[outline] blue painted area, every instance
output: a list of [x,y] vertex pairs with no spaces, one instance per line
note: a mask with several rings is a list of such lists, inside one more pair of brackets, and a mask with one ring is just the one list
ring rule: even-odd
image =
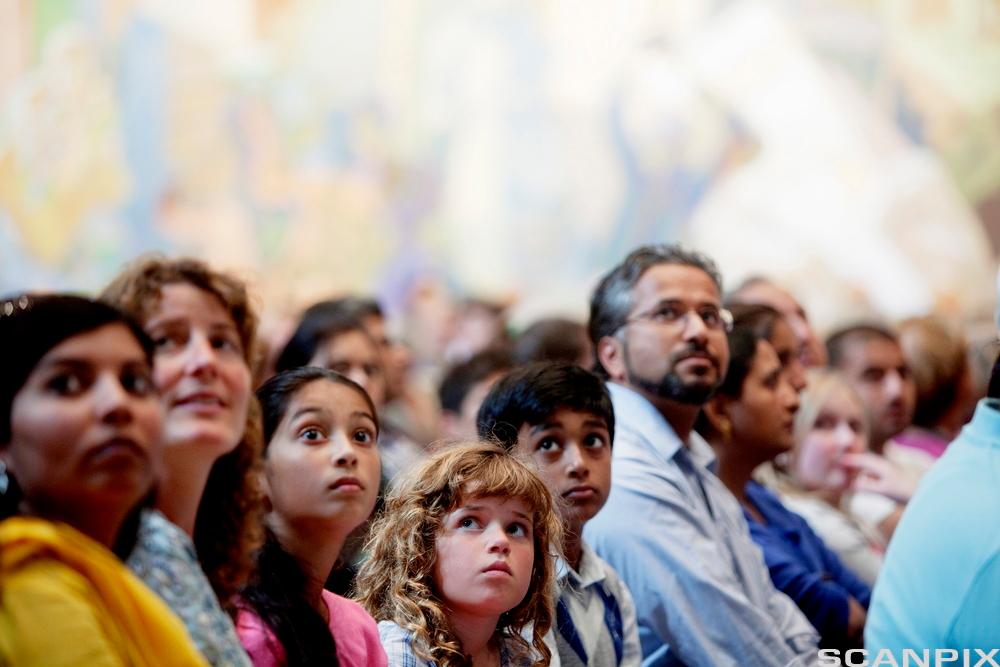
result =
[[161,28],[146,18],[137,16],[128,28],[123,38],[117,82],[117,88],[120,100],[124,152],[131,176],[133,189],[120,213],[131,233],[123,242],[122,253],[127,257],[141,251],[140,245],[155,244],[160,238],[155,223],[159,205],[169,186],[169,171],[164,143],[167,136],[167,112],[169,88],[167,54],[167,37]]

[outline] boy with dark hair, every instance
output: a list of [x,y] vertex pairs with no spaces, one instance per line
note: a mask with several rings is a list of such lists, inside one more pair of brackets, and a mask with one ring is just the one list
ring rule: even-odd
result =
[[564,555],[558,566],[559,596],[557,602],[557,623],[546,639],[553,653],[553,665],[571,666],[610,665],[640,665],[641,655],[634,605],[630,593],[615,571],[581,539],[584,524],[600,511],[608,497],[611,481],[611,450],[614,428],[614,415],[611,399],[600,377],[575,365],[563,363],[538,363],[516,369],[498,381],[482,403],[477,419],[480,438],[498,441],[504,448],[533,461],[559,504],[565,528]]

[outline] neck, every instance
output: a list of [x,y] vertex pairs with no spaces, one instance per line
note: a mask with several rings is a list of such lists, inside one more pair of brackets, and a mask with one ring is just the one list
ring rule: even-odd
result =
[[651,403],[670,425],[684,446],[687,447],[689,438],[703,405],[694,405],[675,401],[651,394],[643,389],[622,381],[623,385],[640,394]]
[[871,451],[883,457],[886,444],[890,438],[888,437],[877,437],[873,435],[870,440],[869,447]]
[[305,572],[307,581],[306,595],[310,602],[321,614],[326,615],[321,595],[325,583],[338,557],[349,532],[329,521],[304,521],[290,522],[276,513],[271,513],[267,518],[267,525],[275,535],[284,550],[296,559]]
[[156,507],[172,522],[193,538],[199,504],[206,486],[211,469],[216,459],[197,455],[198,450],[204,451],[204,448],[177,445],[167,447],[165,451],[163,473],[157,495]]
[[499,650],[492,640],[496,632],[499,616],[482,616],[451,611],[449,615],[449,621],[454,632],[460,641],[464,652],[474,667],[494,667],[499,664]]
[[717,473],[720,480],[733,495],[743,504],[747,502],[745,489],[746,485],[752,478],[753,472],[762,461],[740,455],[748,449],[736,441],[723,445],[712,443],[717,457]]
[[77,506],[66,508],[51,508],[24,500],[20,505],[19,512],[24,515],[68,524],[76,530],[111,550],[114,545],[129,510],[128,508],[112,507]]
[[579,568],[582,557],[582,541],[580,536],[582,532],[582,524],[575,522],[571,524],[567,522],[564,534],[563,543],[563,550],[566,561],[575,571],[579,572]]

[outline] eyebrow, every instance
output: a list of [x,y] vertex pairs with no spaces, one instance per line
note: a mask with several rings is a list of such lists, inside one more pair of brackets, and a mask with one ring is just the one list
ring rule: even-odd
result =
[[362,411],[355,411],[351,413],[351,417],[359,418],[364,418],[370,420],[374,425],[375,421],[374,416],[368,412]]
[[293,413],[291,418],[293,421],[307,415],[327,416],[329,413],[327,409],[313,406],[308,406],[298,410]]

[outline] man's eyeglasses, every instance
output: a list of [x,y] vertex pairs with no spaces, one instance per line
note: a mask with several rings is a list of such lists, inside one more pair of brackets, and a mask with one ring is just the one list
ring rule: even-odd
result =
[[688,317],[693,313],[697,315],[707,329],[729,332],[733,329],[733,316],[727,309],[712,305],[704,305],[693,307],[678,301],[667,301],[660,303],[648,310],[636,314],[626,319],[622,326],[640,321],[647,321],[672,327],[682,328],[687,325]]

